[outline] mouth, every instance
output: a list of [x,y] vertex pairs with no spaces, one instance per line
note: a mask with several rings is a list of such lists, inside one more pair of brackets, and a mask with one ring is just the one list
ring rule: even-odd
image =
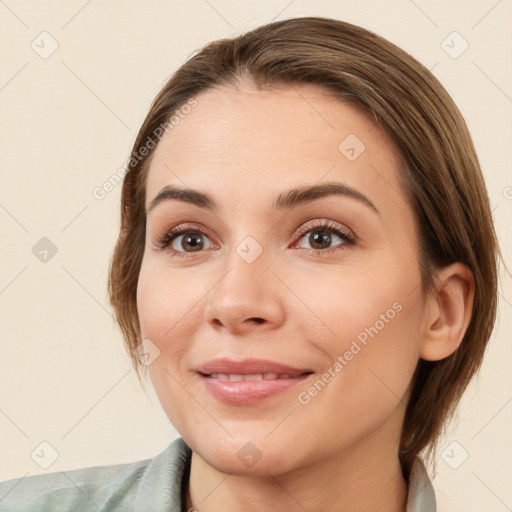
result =
[[258,359],[239,361],[224,359],[217,359],[204,364],[195,370],[200,379],[206,392],[219,401],[231,405],[251,405],[277,395],[284,397],[284,392],[290,390],[307,379],[314,374],[313,370],[288,366],[273,361]]

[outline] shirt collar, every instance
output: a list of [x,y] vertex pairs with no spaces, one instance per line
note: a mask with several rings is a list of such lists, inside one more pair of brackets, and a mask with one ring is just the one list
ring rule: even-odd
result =
[[434,490],[426,469],[422,460],[417,455],[413,463],[409,477],[408,496],[406,512],[436,512],[436,503]]

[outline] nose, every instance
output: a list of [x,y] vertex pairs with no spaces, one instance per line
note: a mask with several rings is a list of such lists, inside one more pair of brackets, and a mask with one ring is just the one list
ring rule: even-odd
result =
[[205,307],[204,314],[204,320],[216,329],[225,329],[234,334],[241,334],[256,328],[260,330],[268,330],[278,327],[284,320],[284,311],[282,298],[283,286],[274,275],[275,271],[270,271],[266,264],[266,259],[262,253],[255,261],[248,263],[235,252],[229,262],[229,267],[213,287],[209,296],[209,301]]

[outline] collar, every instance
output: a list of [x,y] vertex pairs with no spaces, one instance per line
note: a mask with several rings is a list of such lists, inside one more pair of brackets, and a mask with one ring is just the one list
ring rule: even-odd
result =
[[406,512],[436,512],[436,506],[435,493],[426,469],[422,460],[417,455],[413,463],[409,477],[408,496]]

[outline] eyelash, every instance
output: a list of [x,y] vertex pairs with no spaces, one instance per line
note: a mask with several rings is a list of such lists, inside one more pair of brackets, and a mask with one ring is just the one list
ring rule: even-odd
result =
[[[296,235],[299,241],[303,236],[311,231],[329,231],[340,237],[343,241],[343,244],[326,249],[301,249],[316,255],[324,255],[339,250],[346,250],[347,246],[351,246],[355,245],[355,238],[347,232],[340,228],[338,224],[332,221],[325,220],[320,223],[314,224],[315,221],[311,221],[305,224],[303,228]],[[155,241],[159,250],[167,250],[172,256],[185,257],[193,256],[194,252],[188,253],[184,251],[178,251],[168,247],[179,235],[190,233],[199,234],[207,236],[202,230],[186,224],[174,228],[157,237]],[[206,251],[197,251],[201,253]],[[211,248],[206,250],[213,250]]]

